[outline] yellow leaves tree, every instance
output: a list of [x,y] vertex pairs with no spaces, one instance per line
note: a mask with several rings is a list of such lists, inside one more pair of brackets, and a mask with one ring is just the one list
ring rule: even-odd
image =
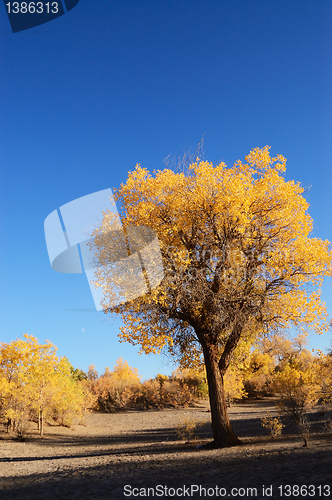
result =
[[30,337],[29,344],[31,351],[31,357],[29,365],[29,380],[28,384],[32,391],[31,406],[37,415],[38,421],[38,428],[41,436],[43,436],[44,430],[44,423],[46,418],[51,416],[54,408],[54,404],[57,398],[59,391],[59,380],[61,376],[68,377],[70,376],[69,366],[62,360],[59,361],[56,355],[56,348],[48,341],[44,344],[39,344],[37,339]]
[[25,340],[18,339],[8,344],[0,343],[0,369],[1,389],[2,416],[8,420],[8,425],[13,429],[15,428],[19,437],[23,435],[25,425],[31,410],[31,402],[33,397],[33,393],[30,383],[30,375],[29,370],[31,363],[31,352],[29,344],[32,338],[25,334]]
[[284,411],[292,416],[296,424],[300,424],[304,416],[318,401],[321,395],[317,371],[315,364],[304,367],[293,364],[288,364],[284,369],[275,376],[274,383],[276,393],[281,396],[281,406]]
[[189,352],[203,357],[208,380],[214,441],[211,447],[223,447],[239,443],[228,419],[225,397],[224,379],[240,341],[249,341],[264,333],[287,329],[292,325],[304,329],[311,327],[319,333],[328,328],[326,306],[321,300],[321,285],[324,277],[332,273],[332,256],[328,241],[311,237],[312,220],[307,211],[309,205],[302,195],[304,190],[298,182],[285,180],[286,159],[281,155],[272,158],[268,146],[251,150],[244,163],[237,161],[231,168],[222,163],[217,165],[197,159],[184,171],[161,170],[151,174],[139,165],[128,176],[127,182],[116,191],[116,201],[120,202],[122,223],[126,230],[134,226],[145,226],[157,232],[163,261],[164,277],[161,283],[143,296],[113,306],[116,285],[106,265],[112,258],[112,212],[106,211],[101,225],[93,232],[97,267],[94,285],[102,287],[104,294],[104,309],[122,315],[121,339],[140,345],[144,352],[160,352],[164,347],[180,358]]
[[321,397],[323,402],[332,408],[332,356],[330,352],[328,355],[326,355],[320,351],[318,353],[318,372],[319,380],[321,387]]
[[300,362],[302,366],[314,361],[314,357],[311,352],[303,347],[308,344],[307,335],[302,333],[293,338],[289,338],[289,336],[284,335],[278,334],[258,338],[249,351],[241,369],[243,375],[245,388],[248,392],[250,396],[259,396],[272,394],[274,389],[273,382],[276,372],[281,372],[289,363]]
[[302,436],[304,440],[304,446],[307,446],[309,435],[309,425],[306,415],[318,402],[322,395],[322,387],[319,375],[321,371],[320,365],[317,359],[309,361],[308,357],[300,354],[296,359],[291,359],[282,370],[275,375],[273,384],[275,392],[280,396],[281,400],[277,406],[282,413],[288,414],[299,427]]
[[276,363],[272,356],[270,354],[255,350],[250,356],[247,367],[244,374],[246,391],[247,390],[251,396],[256,395],[262,395],[265,393],[269,392],[269,385],[271,384],[272,378]]
[[247,392],[245,390],[243,380],[243,375],[239,369],[234,366],[230,366],[226,373],[224,377],[224,385],[225,399],[229,408],[234,401],[235,400],[239,400],[244,398],[247,396]]
[[52,396],[48,406],[46,404],[43,413],[44,417],[48,415],[60,421],[60,424],[69,427],[71,426],[73,418],[77,416],[83,423],[85,411],[92,406],[94,399],[85,386],[84,381],[81,381],[74,376],[71,365],[67,359],[63,356],[54,367],[52,384]]
[[38,343],[38,339],[25,333],[22,339],[18,339],[7,344],[0,344],[0,392],[3,417],[7,418],[16,428],[18,435],[22,435],[28,418],[34,415],[37,419],[39,432],[43,436],[45,419],[53,415],[55,410],[61,413],[68,411],[79,413],[82,402],[83,396],[78,385],[71,376],[69,362],[64,358],[59,359],[56,355],[57,348],[48,340],[43,344]]
[[137,368],[132,368],[134,367],[129,366],[127,361],[123,361],[121,356],[116,362],[116,363],[111,374],[114,380],[119,381],[123,381],[128,382],[132,384],[136,384],[140,383],[140,377]]
[[103,375],[99,377],[93,365],[89,367],[88,376],[90,384],[90,389],[96,397],[98,401],[98,407],[107,411],[111,410],[112,411],[119,408],[125,408],[135,397],[135,392],[137,392],[141,383],[137,369],[129,366],[127,361],[124,361],[121,357],[117,360],[112,372],[107,366]]

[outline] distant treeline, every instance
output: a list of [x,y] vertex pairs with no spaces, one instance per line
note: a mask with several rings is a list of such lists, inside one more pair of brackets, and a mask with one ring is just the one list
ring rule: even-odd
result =
[[[158,374],[155,378],[142,382],[136,368],[132,368],[122,358],[118,359],[112,371],[108,367],[100,377],[93,364],[86,372],[74,368],[65,357],[59,359],[56,355],[57,348],[48,340],[42,345],[35,337],[25,334],[22,339],[0,344],[0,418],[7,431],[15,431],[19,437],[23,437],[28,421],[35,421],[42,437],[45,421],[50,419],[70,428],[74,420],[83,424],[86,411],[112,412],[136,408],[142,410],[157,408],[188,406],[193,404],[200,398],[209,396],[205,372],[199,364],[190,368],[178,368],[170,377]],[[320,402],[332,405],[332,356],[319,352],[315,354],[304,348],[306,341],[305,335],[300,335],[292,341],[276,336],[263,340],[259,345],[251,346],[243,345],[223,380],[227,405],[246,397],[278,396],[279,408],[293,417],[299,423],[307,411]]]
[[19,437],[23,437],[29,420],[37,423],[41,437],[43,434],[45,421],[50,419],[70,428],[74,418],[82,424],[87,410],[104,411],[108,412],[133,408],[147,409],[154,408],[185,406],[193,404],[196,399],[207,394],[207,386],[204,376],[178,370],[171,377],[160,375],[142,383],[136,368],[132,368],[120,357],[111,372],[108,367],[100,377],[92,364],[87,373],[79,369],[75,369],[65,357],[59,359],[56,355],[57,348],[47,340],[43,345],[33,336],[25,334],[22,339],[0,344],[0,418],[7,431],[15,431]]

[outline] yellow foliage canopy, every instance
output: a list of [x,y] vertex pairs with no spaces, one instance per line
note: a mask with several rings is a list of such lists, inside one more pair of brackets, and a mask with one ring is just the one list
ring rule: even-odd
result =
[[[121,339],[141,345],[144,352],[160,352],[166,344],[172,353],[177,349],[183,357],[200,355],[201,348],[196,341],[198,328],[208,330],[224,346],[236,322],[243,324],[242,339],[254,330],[262,331],[262,325],[269,329],[288,328],[292,324],[304,328],[311,327],[320,333],[327,329],[325,304],[321,302],[320,286],[325,276],[332,274],[330,242],[310,237],[313,222],[307,211],[309,205],[302,195],[304,190],[299,183],[285,180],[286,159],[281,155],[271,158],[267,146],[261,149],[255,148],[246,158],[246,163],[238,161],[229,169],[223,162],[216,166],[206,161],[197,161],[190,166],[187,173],[177,173],[168,169],[157,171],[152,175],[138,164],[125,183],[116,192],[116,200],[122,203],[122,222],[124,226],[149,226],[157,232],[163,258],[165,278],[159,286],[146,295],[112,309],[122,315],[125,325],[121,330]],[[109,239],[105,238],[112,216],[112,212],[106,212],[102,225],[94,231],[94,236],[100,262],[106,262],[111,249]],[[105,268],[99,268],[96,274],[96,285],[102,286],[106,299],[103,306],[108,307],[107,296],[114,293],[115,284]],[[308,292],[308,284],[312,284],[312,292]]]
[[18,339],[7,344],[0,343],[0,387],[1,409],[2,416],[12,421],[21,433],[25,423],[30,416],[35,415],[38,419],[40,434],[43,435],[43,425],[45,418],[53,415],[55,411],[64,419],[75,414],[79,414],[82,408],[84,396],[80,386],[71,378],[70,365],[66,358],[59,359],[56,355],[57,348],[49,341],[39,345],[38,339],[25,333],[22,339]]

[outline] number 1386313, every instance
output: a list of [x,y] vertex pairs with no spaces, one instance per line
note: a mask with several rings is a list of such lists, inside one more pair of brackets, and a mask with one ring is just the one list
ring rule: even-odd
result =
[[44,13],[51,13],[55,14],[59,12],[59,7],[58,2],[8,2],[6,5],[8,14],[22,14],[29,13],[31,14],[35,13],[39,14]]

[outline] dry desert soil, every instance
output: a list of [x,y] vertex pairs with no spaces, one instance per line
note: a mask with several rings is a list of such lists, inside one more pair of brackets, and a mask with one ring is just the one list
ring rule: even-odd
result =
[[[317,412],[312,414],[311,437],[307,448],[303,447],[295,426],[286,420],[283,434],[272,440],[259,421],[268,410],[273,413],[275,404],[271,398],[259,401],[247,401],[230,408],[229,413],[233,428],[242,441],[242,445],[226,449],[210,450],[198,449],[198,445],[209,441],[212,437],[208,404],[204,401],[191,408],[133,411],[112,414],[92,413],[86,417],[85,426],[75,425],[70,429],[53,424],[46,425],[44,438],[38,437],[35,424],[31,423],[26,441],[18,441],[1,431],[0,438],[0,500],[54,500],[107,500],[131,498],[236,498],[254,499],[279,498],[332,498],[332,434],[327,432],[323,425],[326,415]],[[193,419],[203,424],[197,430],[198,442],[182,442],[177,439],[176,427],[185,419]],[[302,493],[298,494],[297,486],[303,486]]]

